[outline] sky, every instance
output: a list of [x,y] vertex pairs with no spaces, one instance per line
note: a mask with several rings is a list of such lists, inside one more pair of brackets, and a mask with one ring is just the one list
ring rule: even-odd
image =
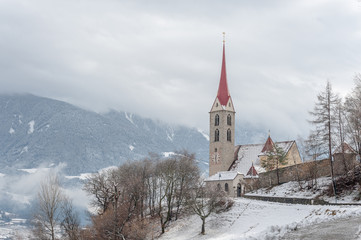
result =
[[144,1],[94,0],[0,0],[0,93],[27,93],[65,101],[95,112],[105,112],[111,109],[130,112],[146,117],[208,130],[210,108],[216,96],[220,75],[222,51],[222,32],[226,32],[226,57],[228,84],[236,112],[237,124],[249,124],[294,138],[307,135],[310,127],[308,122],[317,94],[324,89],[327,80],[331,81],[334,91],[344,96],[352,89],[354,75],[361,71],[361,2],[357,0],[336,0],[214,1]]

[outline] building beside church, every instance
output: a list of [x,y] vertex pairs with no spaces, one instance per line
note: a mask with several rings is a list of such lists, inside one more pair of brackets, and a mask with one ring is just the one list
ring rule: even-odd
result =
[[287,163],[284,167],[296,164],[301,163],[301,158],[295,141],[274,142],[269,135],[267,141],[262,144],[257,144],[241,145],[235,146],[235,110],[229,90],[227,81],[225,51],[225,41],[223,41],[223,48],[221,74],[217,94],[210,111],[210,129],[209,152],[209,177],[205,180],[208,185],[215,185],[219,188],[227,192],[229,196],[233,197],[240,196],[245,193],[246,185],[249,179],[253,179],[258,178],[258,173],[266,171],[261,166],[262,161],[267,161],[268,154],[274,151],[275,146],[281,148],[286,155],[287,159]]

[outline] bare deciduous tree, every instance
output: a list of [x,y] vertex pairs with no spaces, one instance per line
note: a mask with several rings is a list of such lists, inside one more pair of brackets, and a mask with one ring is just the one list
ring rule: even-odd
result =
[[84,188],[83,188],[86,192],[94,197],[94,198],[91,203],[93,206],[98,208],[99,212],[99,214],[101,214],[105,212],[109,206],[113,194],[112,191],[110,184],[110,176],[109,171],[104,171],[100,173],[96,173],[87,178],[84,184]]
[[61,227],[64,231],[63,236],[64,239],[73,240],[77,240],[81,239],[80,236],[80,221],[79,216],[75,211],[72,202],[72,200],[67,197],[64,197],[63,202],[61,208],[62,219],[61,223]]
[[207,186],[204,182],[199,182],[198,186],[189,192],[188,199],[188,205],[192,210],[196,214],[200,217],[202,221],[201,230],[201,234],[205,234],[205,222],[208,217],[213,213],[219,211],[225,210],[229,208],[233,205],[233,201],[228,197],[224,191],[220,191],[217,187],[213,189],[211,186]]
[[335,119],[335,109],[339,101],[339,97],[332,91],[332,87],[329,81],[327,81],[326,87],[324,91],[318,94],[317,99],[318,100],[315,104],[314,110],[309,113],[315,118],[310,121],[316,128],[313,134],[317,135],[317,139],[321,141],[321,143],[327,144],[328,156],[329,157],[332,182],[334,191],[334,195],[336,196],[336,186],[334,178],[334,173],[332,157],[333,140],[335,124],[337,123],[337,119]]
[[361,159],[361,74],[357,74],[354,79],[355,83],[355,86],[350,95],[347,96],[344,104],[346,113],[347,131],[349,138],[350,142],[358,153],[359,159]]
[[34,217],[35,230],[34,233],[35,236],[41,239],[55,239],[55,228],[60,225],[61,219],[61,207],[63,203],[64,199],[64,195],[60,186],[58,176],[48,176],[46,180],[41,183],[40,188],[37,199],[37,208]]

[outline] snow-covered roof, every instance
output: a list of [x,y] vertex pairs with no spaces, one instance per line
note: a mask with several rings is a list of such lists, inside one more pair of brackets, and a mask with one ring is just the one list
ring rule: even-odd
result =
[[246,175],[253,162],[255,166],[260,166],[260,163],[258,155],[260,154],[264,145],[265,144],[252,144],[248,145],[240,145],[235,148],[239,148],[238,153],[237,155],[236,153],[236,159],[230,168],[230,171],[237,171]]
[[233,180],[238,176],[236,175],[242,174],[236,171],[221,171],[223,172],[219,172],[207,178],[205,181],[222,181]]
[[[265,144],[251,144],[247,145],[239,145],[235,147],[235,159],[233,163],[228,170],[233,171],[237,171],[245,175],[247,174],[253,162],[255,168],[258,173],[264,172],[265,171],[261,166],[261,165],[259,157],[260,156],[265,154],[261,152],[264,148]],[[295,141],[285,141],[283,142],[278,142],[274,143],[279,147],[282,148],[283,151],[287,153],[290,149]]]
[[357,153],[351,146],[346,143],[342,143],[344,144],[338,146],[334,151],[333,154],[335,154],[342,153],[342,149],[341,146],[343,146],[343,149],[344,153],[349,154],[355,154]]
[[[281,142],[277,142],[273,144],[276,145],[279,147],[286,153],[289,151],[292,145],[295,141],[285,141]],[[258,155],[267,155],[267,152],[271,151],[269,149],[269,145],[268,141],[267,141],[264,148],[263,148],[261,153]],[[266,149],[266,145],[268,145],[268,146]],[[267,149],[266,151],[264,150]]]

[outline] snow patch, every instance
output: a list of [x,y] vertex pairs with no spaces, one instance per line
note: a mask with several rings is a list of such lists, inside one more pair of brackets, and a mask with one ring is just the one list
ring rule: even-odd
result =
[[15,133],[15,130],[11,127],[9,130],[9,134],[11,134],[11,135]]
[[174,135],[175,135],[173,130],[171,128],[170,130],[171,132],[166,131],[168,132],[166,132],[167,136],[167,139],[172,142],[173,142]]
[[208,140],[206,141],[209,141],[209,135],[203,132],[203,130],[199,129],[196,130],[200,133],[201,133],[204,138]]
[[133,151],[135,147],[131,145],[129,145],[129,149],[132,151]]
[[173,155],[175,155],[175,153],[173,152],[162,152],[162,155],[165,157],[169,157]]
[[39,170],[36,168],[32,168],[28,169],[18,169],[18,170],[26,172],[32,174],[37,172]]
[[134,123],[132,118],[133,116],[133,114],[129,114],[129,116],[127,112],[125,112],[125,115],[126,119],[134,125],[136,124]]
[[84,174],[80,174],[79,176],[65,176],[65,178],[70,179],[76,179],[85,180],[89,178],[92,174],[90,173],[82,173]]
[[28,152],[28,146],[24,146],[26,147],[23,147],[22,151],[21,149],[20,155],[24,153]]
[[34,128],[35,122],[34,120],[31,121],[27,124],[29,125],[28,134],[32,134],[34,132]]

